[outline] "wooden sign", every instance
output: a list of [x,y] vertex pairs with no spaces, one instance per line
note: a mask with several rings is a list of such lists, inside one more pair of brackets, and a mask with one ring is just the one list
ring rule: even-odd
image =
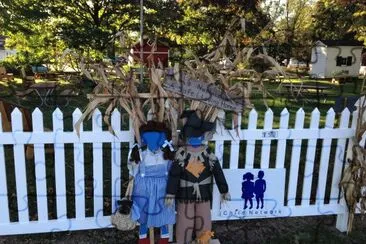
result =
[[189,77],[183,74],[180,82],[176,81],[173,76],[167,76],[165,81],[163,85],[166,90],[180,95],[187,99],[198,100],[207,104],[226,110],[238,112],[242,112],[244,104],[243,97],[230,97],[223,89],[212,83],[203,82],[199,80],[195,80],[189,79]]

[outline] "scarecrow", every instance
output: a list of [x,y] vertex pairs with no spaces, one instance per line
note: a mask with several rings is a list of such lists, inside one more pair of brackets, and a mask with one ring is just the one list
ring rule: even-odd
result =
[[160,228],[160,238],[158,241],[159,244],[167,244],[169,237],[168,224],[175,224],[175,211],[174,206],[165,206],[164,201],[166,197],[166,189],[169,169],[174,158],[174,151],[170,142],[171,138],[171,133],[163,122],[149,121],[140,127],[141,143],[147,147],[143,150],[137,145],[134,146],[129,155],[129,175],[134,179],[133,183],[132,200],[133,201],[131,219],[140,223],[138,244],[146,244],[150,243],[147,234],[149,228],[156,227]]
[[176,153],[175,160],[170,170],[167,189],[167,200],[168,204],[174,198],[177,202],[177,210],[176,239],[178,244],[190,242],[192,238],[193,229],[198,238],[211,234],[211,218],[210,201],[212,198],[212,186],[214,177],[219,190],[221,194],[221,200],[228,200],[230,197],[228,191],[228,185],[217,157],[208,149],[207,145],[204,145],[205,136],[215,128],[215,124],[201,119],[194,110],[183,112],[181,118],[185,118],[186,122],[182,130],[182,138],[186,144],[180,147]]

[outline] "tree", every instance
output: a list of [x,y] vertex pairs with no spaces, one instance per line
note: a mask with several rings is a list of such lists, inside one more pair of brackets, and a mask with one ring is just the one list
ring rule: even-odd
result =
[[63,42],[53,34],[55,29],[55,25],[50,18],[50,14],[45,3],[37,0],[2,0],[0,3],[0,10],[1,14],[0,23],[2,31],[8,38],[6,41],[6,46],[11,49],[16,49],[17,51],[16,55],[8,57],[5,61],[12,66],[25,68],[30,65],[38,65],[44,63],[51,63],[55,64],[58,62],[57,57],[65,47]]
[[288,60],[292,57],[302,60],[310,60],[311,41],[312,43],[311,34],[311,15],[313,12],[313,5],[311,0],[288,0],[282,6],[283,10],[282,14],[276,24],[276,35],[275,39],[280,47],[280,50],[282,58],[286,58]]
[[47,6],[45,1],[29,0],[2,0],[0,3],[0,25],[3,32],[7,32],[16,33],[20,32],[26,34],[31,34],[34,32],[33,27],[40,22],[44,21],[49,18],[49,13],[47,10]]
[[356,3],[356,9],[354,13],[353,14],[353,23],[351,26],[350,31],[354,32],[356,33],[356,37],[359,41],[363,41],[365,46],[366,44],[366,4],[363,4],[359,2],[355,1]]
[[[251,43],[251,38],[257,35],[269,21],[268,16],[261,10],[260,6],[261,0],[236,0],[214,1],[201,0],[187,1],[179,0],[179,5],[182,10],[183,17],[177,21],[176,26],[172,31],[169,38],[179,44],[187,47],[196,54],[200,55],[206,53],[208,49],[211,49],[219,45],[226,31],[234,19],[245,19],[245,36],[240,37],[243,42]],[[236,36],[241,35],[241,26],[237,25],[235,29],[231,28]]]
[[72,0],[68,1],[58,0],[49,0],[49,6],[52,16],[56,21],[57,32],[56,33],[61,39],[65,41],[68,47],[86,51],[91,50],[95,50],[102,52],[106,50],[113,43],[113,39],[116,34],[123,29],[127,29],[131,26],[136,24],[136,17],[138,14],[138,9],[133,5],[134,1],[114,0],[106,0],[102,1],[98,0]]
[[357,1],[331,0],[319,0],[316,4],[316,9],[313,16],[313,40],[326,39],[333,40],[350,39],[354,39],[356,32],[352,28],[354,20],[353,14],[356,12],[358,4]]

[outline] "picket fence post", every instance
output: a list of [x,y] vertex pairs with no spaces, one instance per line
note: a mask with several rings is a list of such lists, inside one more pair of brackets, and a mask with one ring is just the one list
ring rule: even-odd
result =
[[[37,204],[37,208],[38,212],[37,213],[39,221],[47,221],[48,219],[47,191],[46,165],[45,156],[45,151],[44,144],[34,144],[34,156],[36,183]],[[41,133],[44,132],[43,119],[43,114],[37,107],[32,114],[32,121],[33,131]]]
[[[0,206],[4,206],[6,207],[1,207],[0,212],[0,224],[4,224],[9,223],[10,220],[9,215],[8,201],[7,180],[6,170],[5,159],[4,147],[1,143],[0,146]],[[0,112],[0,133],[4,132],[3,131],[2,122],[2,116]]]
[[[265,169],[269,168],[270,153],[271,145],[271,139],[263,139],[262,141],[261,160],[261,165],[260,163],[261,168]],[[264,129],[266,130],[270,130],[272,129],[273,119],[273,113],[271,109],[268,109],[265,114],[264,123]]]
[[[276,159],[276,163],[275,168],[284,168],[284,166],[286,151],[287,140],[285,139],[279,139],[277,144]],[[288,129],[289,117],[290,116],[289,111],[285,108],[284,108],[281,113],[280,116],[280,124],[279,129]]]
[[[342,213],[338,214],[337,216],[336,223],[336,227],[339,231],[344,232],[346,232],[348,228],[348,223],[349,213],[348,208],[346,203],[342,191],[341,196],[341,198],[339,203],[343,209]],[[351,159],[352,157],[352,149],[354,145],[354,141],[351,137],[348,141],[346,155],[346,159],[345,168],[348,167],[347,163],[347,159]],[[356,129],[357,122],[358,116],[358,110],[357,110],[353,112],[351,128]]]
[[[290,169],[289,178],[288,190],[287,199],[287,205],[290,206],[295,206],[296,194],[298,180],[299,166],[301,148],[302,140],[300,139],[295,139],[297,140],[293,140]],[[304,121],[305,114],[303,109],[301,108],[296,112],[295,125],[295,129],[303,129]]]
[[67,219],[67,208],[66,187],[66,179],[65,160],[65,156],[64,145],[61,140],[62,138],[62,133],[64,132],[63,115],[62,111],[58,108],[52,113],[53,121],[54,145],[54,154],[55,162],[54,160],[55,168],[55,181],[56,195],[57,219]]
[[[75,217],[79,219],[85,218],[85,174],[84,167],[85,169],[84,160],[84,147],[83,143],[77,142],[79,143],[74,143],[74,150],[73,154],[74,158],[74,177],[75,199]],[[73,130],[76,134],[76,130],[75,126],[79,119],[81,118],[82,114],[81,110],[78,108],[72,113],[73,121]],[[83,123],[81,123],[79,129],[80,136],[83,132]]]
[[[121,159],[121,144],[120,140],[121,139],[116,136],[115,136],[111,146],[111,175],[112,183],[111,181],[112,187],[111,194],[112,213],[114,213],[116,209],[117,205],[116,206],[116,201],[121,198],[121,186],[122,182],[121,177],[121,166],[122,168]],[[121,116],[120,112],[116,109],[112,112],[111,120],[111,124],[112,128],[115,132],[119,132],[121,129]]]
[[[302,195],[301,205],[308,206],[310,205],[311,186],[313,177],[314,169],[314,165],[315,155],[316,149],[317,139],[312,139],[308,140],[307,148],[305,165],[303,182]],[[319,110],[316,108],[312,111],[311,116],[310,129],[319,129],[320,114]]]
[[[24,144],[17,142],[14,146],[14,158],[15,178],[16,182],[17,202],[19,222],[29,222],[28,196],[27,189],[27,176],[26,178],[25,155]],[[15,108],[11,114],[12,134],[13,132],[14,137],[21,139],[23,130],[22,113],[18,108]]]
[[[255,145],[255,140],[247,140],[246,151],[245,164],[245,168],[251,169],[254,167]],[[257,128],[257,124],[258,114],[254,108],[249,112],[248,129],[249,130],[254,130]]]

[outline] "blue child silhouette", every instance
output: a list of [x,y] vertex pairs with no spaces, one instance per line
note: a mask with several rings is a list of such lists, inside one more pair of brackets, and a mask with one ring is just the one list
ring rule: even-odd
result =
[[243,175],[242,190],[242,197],[240,198],[244,199],[244,209],[248,208],[247,207],[247,203],[249,200],[250,205],[249,209],[252,209],[253,205],[252,198],[254,197],[253,192],[254,194],[254,183],[252,180],[254,179],[254,175],[252,173],[248,172]]
[[256,206],[257,210],[259,207],[259,203],[261,203],[261,210],[263,207],[263,201],[264,193],[266,190],[266,181],[262,178],[264,177],[264,173],[261,169],[258,173],[258,179],[255,181],[254,192],[256,196],[257,208]]

